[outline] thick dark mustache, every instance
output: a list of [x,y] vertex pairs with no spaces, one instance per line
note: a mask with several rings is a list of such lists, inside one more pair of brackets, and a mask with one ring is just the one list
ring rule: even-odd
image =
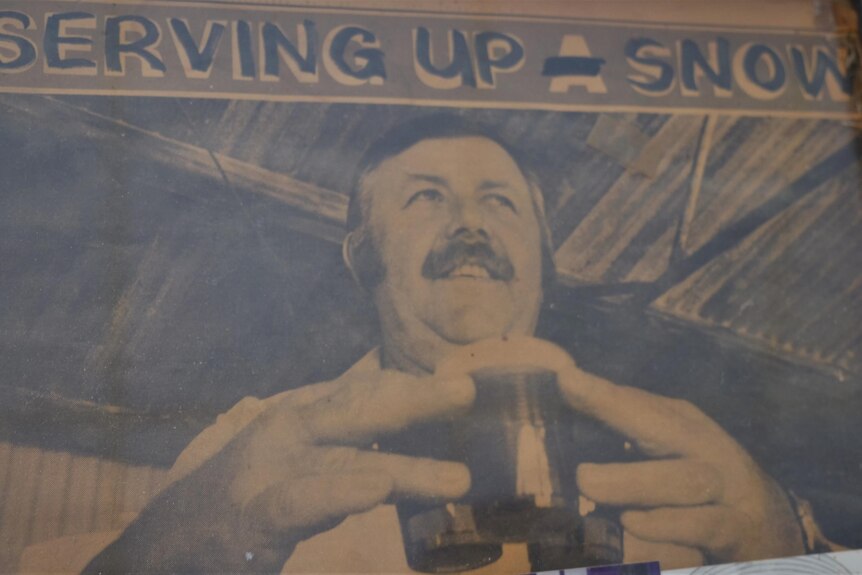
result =
[[514,276],[514,268],[508,257],[503,254],[497,254],[486,240],[481,239],[457,237],[440,248],[431,251],[423,264],[422,273],[423,277],[434,280],[445,278],[461,265],[477,265],[483,267],[493,280],[510,281]]

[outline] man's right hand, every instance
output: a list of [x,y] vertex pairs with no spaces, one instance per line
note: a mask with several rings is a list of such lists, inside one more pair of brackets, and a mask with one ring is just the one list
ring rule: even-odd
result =
[[142,513],[121,538],[90,564],[85,572],[120,571],[257,571],[278,572],[299,542],[338,524],[347,516],[369,510],[383,502],[404,497],[454,500],[469,491],[470,475],[464,464],[376,452],[372,447],[377,438],[421,422],[457,415],[469,409],[476,394],[470,378],[416,378],[399,372],[383,371],[372,377],[346,374],[337,380],[286,393],[276,399],[215,456],[161,494]]

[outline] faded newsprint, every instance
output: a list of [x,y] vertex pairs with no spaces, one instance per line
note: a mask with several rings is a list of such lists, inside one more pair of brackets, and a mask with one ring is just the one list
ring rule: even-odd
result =
[[664,570],[793,556],[862,548],[862,182],[857,17],[851,1],[691,2],[302,2],[2,0],[0,18],[0,572],[203,572],[522,573],[628,562],[659,562]]

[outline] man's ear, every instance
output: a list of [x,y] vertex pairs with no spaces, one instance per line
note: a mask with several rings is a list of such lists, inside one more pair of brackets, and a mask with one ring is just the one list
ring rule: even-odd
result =
[[357,286],[361,288],[364,292],[368,289],[364,286],[357,269],[356,258],[356,249],[358,242],[354,232],[349,232],[342,241],[342,258],[352,277]]

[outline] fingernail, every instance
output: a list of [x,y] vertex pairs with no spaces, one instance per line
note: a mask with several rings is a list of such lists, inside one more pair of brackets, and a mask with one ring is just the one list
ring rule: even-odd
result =
[[441,386],[446,394],[446,397],[452,401],[453,405],[468,407],[472,405],[475,399],[475,384],[470,376],[462,376],[443,380]]
[[446,485],[455,495],[461,495],[469,490],[471,482],[470,474],[468,468],[462,464],[451,463],[441,467],[438,477],[441,483]]

